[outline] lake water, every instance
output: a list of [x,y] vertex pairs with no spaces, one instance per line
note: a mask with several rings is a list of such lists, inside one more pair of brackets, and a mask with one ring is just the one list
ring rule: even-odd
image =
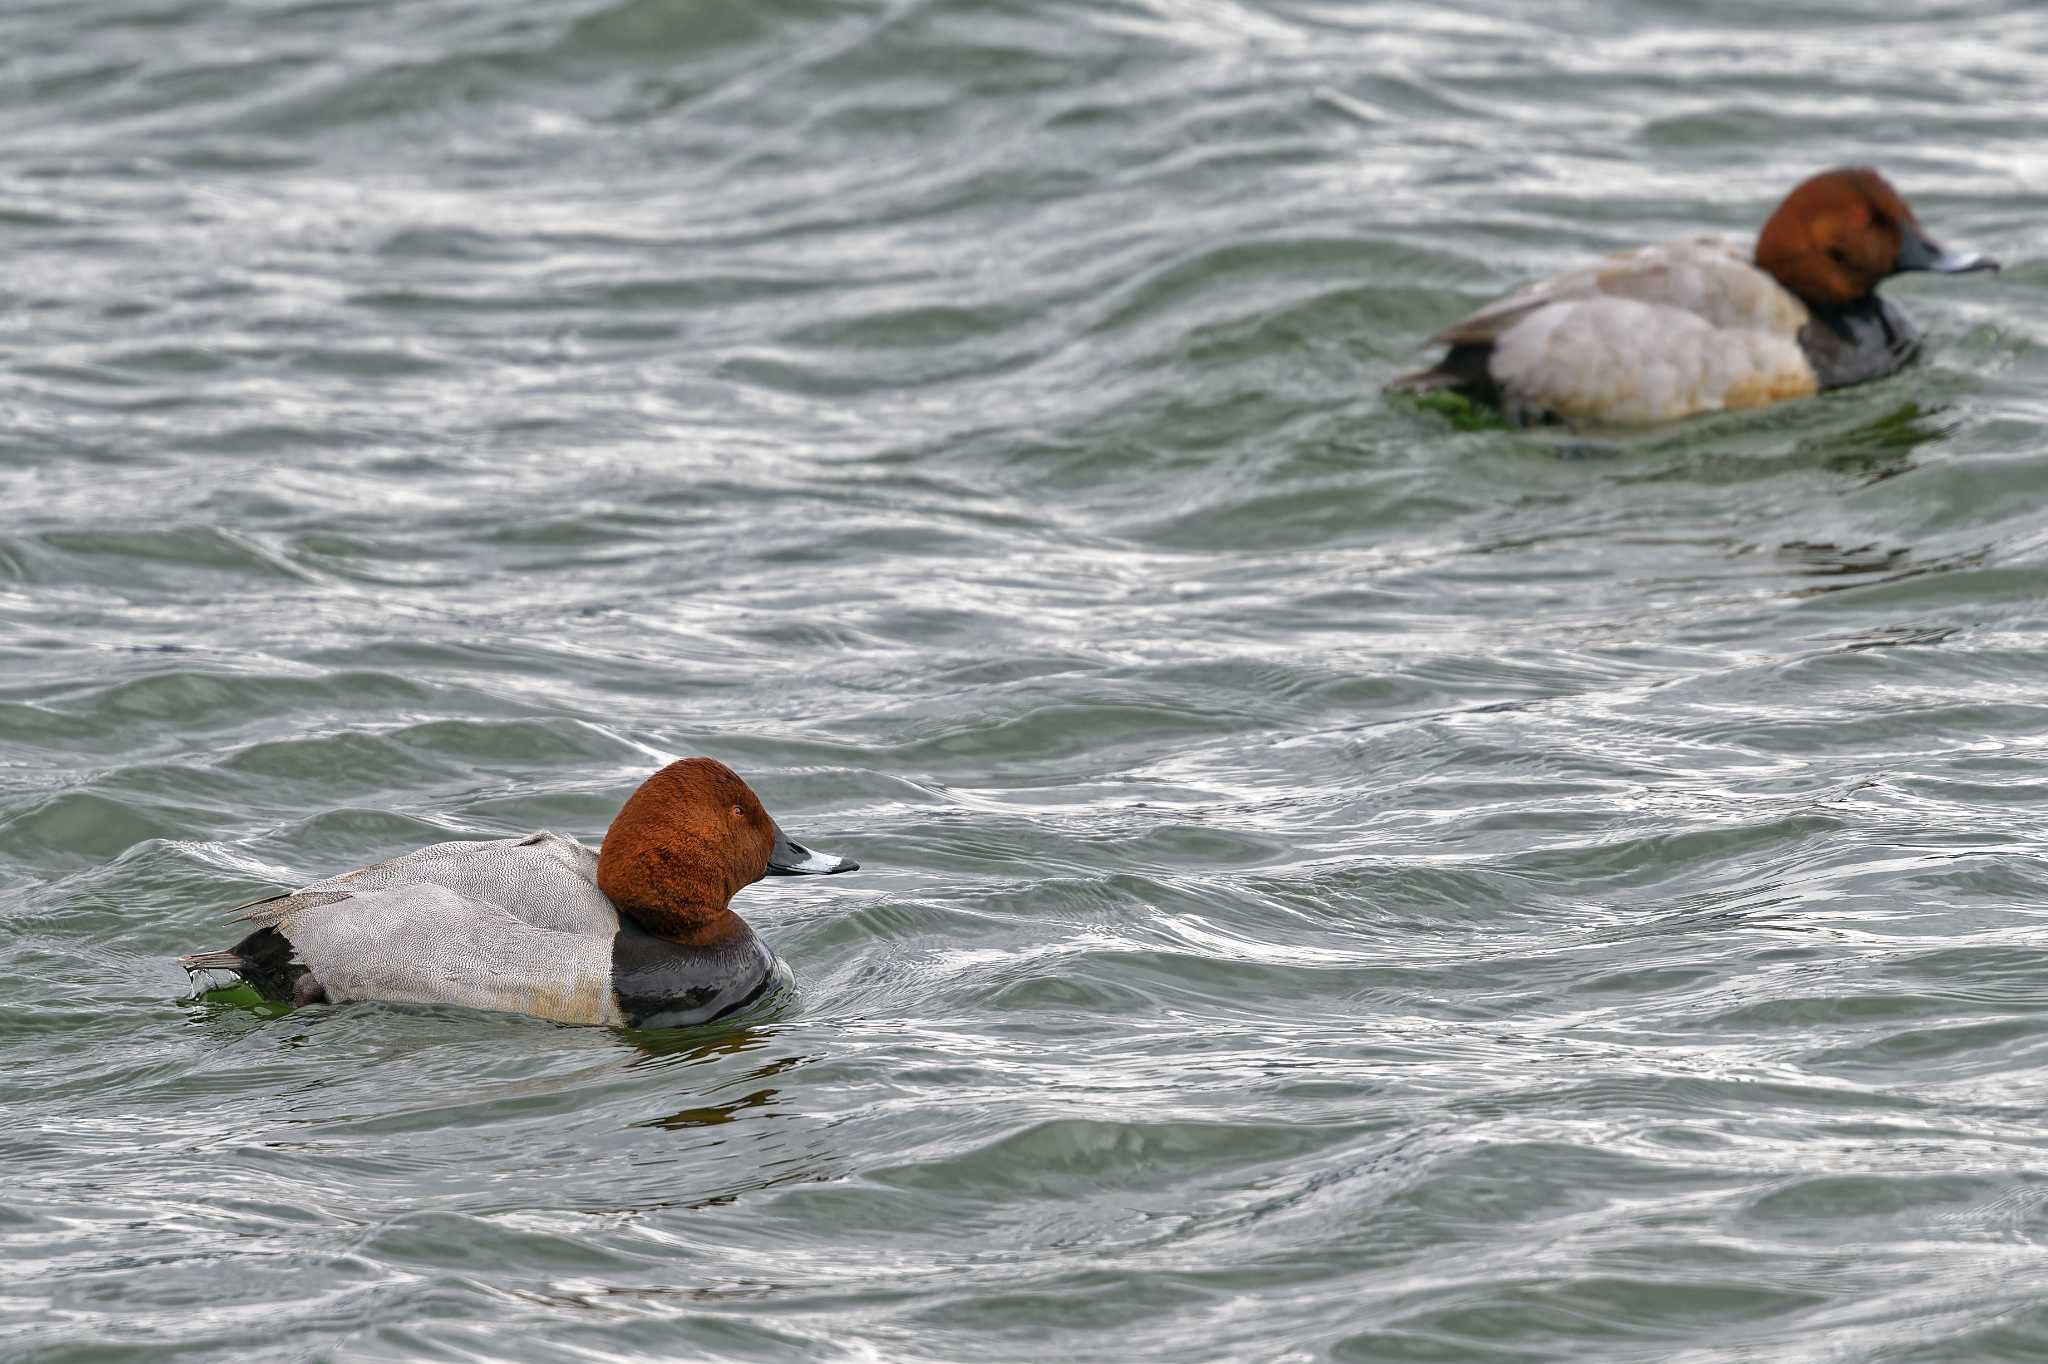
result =
[[[5,1360],[1987,1361],[2048,1353],[2048,826],[2048,10],[2016,0],[1343,4],[1328,0],[11,0],[0,26],[0,1349]],[[431,841],[552,829],[594,840],[641,776],[689,752],[734,764],[794,836],[863,862],[859,875],[757,886],[737,904],[796,975],[794,996],[744,1024],[638,1035],[433,1007],[311,1008],[280,1017],[190,999],[175,953],[231,942],[225,906]],[[1619,246],[1705,229],[1748,233],[1804,174],[1864,160],[1886,169],[1939,240],[2001,255],[2005,273],[1889,286],[1930,337],[1927,364],[1870,388],[1595,444],[1469,428],[1379,393],[1429,333],[1517,282]]]

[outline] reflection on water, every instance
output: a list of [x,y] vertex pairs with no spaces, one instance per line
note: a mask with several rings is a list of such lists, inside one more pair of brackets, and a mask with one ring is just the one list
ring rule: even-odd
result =
[[[664,1030],[629,1030],[617,1034],[642,1055],[630,1064],[636,1067],[696,1066],[729,1058],[740,1058],[775,1042],[773,1030],[719,1023],[696,1028]],[[775,1086],[753,1090],[737,1099],[687,1108],[635,1125],[672,1130],[721,1125],[748,1111],[770,1107],[779,1092]],[[733,1074],[731,1066],[720,1068],[719,1093],[776,1077],[806,1064],[810,1058],[785,1054]]]
[[1909,580],[1924,575],[1958,571],[1982,566],[1986,559],[1986,552],[1961,553],[1930,561],[1921,561],[1905,548],[1879,549],[1872,546],[1852,547],[1792,544],[1779,547],[1779,557],[1799,566],[1794,571],[1818,577],[1853,578],[1857,581],[1818,583],[1791,591],[1789,596],[1811,596]]
[[774,1087],[750,1093],[737,1100],[712,1105],[689,1108],[638,1125],[672,1130],[713,1126],[730,1122],[738,1115],[748,1110],[767,1106],[778,1092]]
[[1873,482],[1910,473],[1916,466],[1908,456],[1920,445],[1945,439],[1963,426],[1962,418],[1944,415],[1942,408],[1926,409],[1910,401],[1883,416],[1840,432],[1831,432],[1800,442],[1794,457],[1815,460],[1832,473],[1855,476]]

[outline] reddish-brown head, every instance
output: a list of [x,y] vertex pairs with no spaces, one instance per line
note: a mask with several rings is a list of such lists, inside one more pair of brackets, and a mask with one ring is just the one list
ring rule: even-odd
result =
[[1758,238],[1755,263],[1812,307],[1838,308],[1868,297],[1883,278],[1905,270],[1931,270],[1948,274],[1999,267],[1986,257],[1944,252],[1920,228],[1909,206],[1876,169],[1852,166],[1823,172],[1796,186],[1770,217]]
[[597,884],[603,894],[650,933],[684,943],[710,943],[740,929],[727,904],[737,892],[770,872],[823,873],[856,869],[853,861],[812,853],[784,837],[755,794],[734,771],[714,759],[699,757],[675,761],[646,780],[628,799],[606,832],[598,859]]

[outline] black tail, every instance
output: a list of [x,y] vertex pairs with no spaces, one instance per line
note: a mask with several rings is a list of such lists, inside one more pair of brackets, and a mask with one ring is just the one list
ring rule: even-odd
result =
[[181,968],[193,974],[209,971],[227,971],[239,976],[243,974],[244,963],[242,957],[232,948],[181,955],[177,960]]
[[1418,394],[1424,394],[1445,389],[1455,389],[1464,385],[1467,380],[1440,365],[1429,369],[1417,371],[1396,377],[1387,383],[1386,389]]
[[179,965],[196,976],[202,972],[218,970],[231,972],[269,1002],[308,1003],[319,997],[319,988],[305,964],[299,961],[289,941],[276,928],[264,927],[248,935],[232,948],[194,953],[178,957]]
[[1500,396],[1499,387],[1489,372],[1493,347],[1490,342],[1467,342],[1452,345],[1444,356],[1433,367],[1397,377],[1386,385],[1389,389],[1421,394],[1449,389],[1481,402],[1498,406]]

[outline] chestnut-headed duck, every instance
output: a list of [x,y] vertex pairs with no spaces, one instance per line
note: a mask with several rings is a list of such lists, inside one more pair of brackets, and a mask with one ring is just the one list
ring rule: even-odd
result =
[[778,979],[778,962],[728,903],[737,892],[768,874],[830,874],[857,869],[852,860],[811,851],[786,837],[745,782],[723,763],[700,756],[671,763],[641,784],[614,818],[598,852],[573,839],[542,831],[520,839],[443,843],[241,906],[234,917],[257,927],[231,949],[196,953],[178,959],[194,975],[218,970],[233,973],[267,1000],[299,1004],[356,1000],[457,1004],[577,1024],[669,1027],[704,1022],[752,1003]]
[[1529,286],[1473,314],[1431,339],[1451,349],[1434,367],[1394,380],[1391,387],[1421,393],[1445,388],[1496,407],[1512,422],[1647,424],[1718,410],[1760,406],[1887,376],[1915,358],[1921,338],[1910,322],[1874,291],[1881,280],[1903,271],[1962,273],[1999,268],[1990,257],[1946,251],[1925,235],[1908,205],[1876,169],[1852,167],[1825,171],[1798,185],[1768,218],[1751,253],[1733,240],[1705,237],[1642,248]]

